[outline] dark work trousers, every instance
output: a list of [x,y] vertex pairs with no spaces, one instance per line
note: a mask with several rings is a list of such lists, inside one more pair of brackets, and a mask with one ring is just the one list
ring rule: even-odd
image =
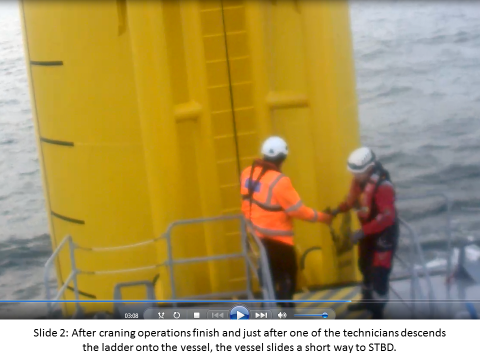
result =
[[[296,255],[294,247],[279,241],[263,238],[262,242],[265,248],[269,261],[270,271],[272,276],[272,280],[276,296],[276,299],[287,300],[293,300],[296,289],[297,267]],[[278,307],[295,307],[294,303],[278,303]]]
[[371,301],[365,307],[373,314],[372,318],[377,319],[383,318],[383,310],[388,300],[389,284],[389,280],[399,236],[399,224],[398,221],[379,235],[375,235],[369,236],[361,240],[359,244],[359,259],[358,264],[363,277],[363,285],[362,290],[363,300]]

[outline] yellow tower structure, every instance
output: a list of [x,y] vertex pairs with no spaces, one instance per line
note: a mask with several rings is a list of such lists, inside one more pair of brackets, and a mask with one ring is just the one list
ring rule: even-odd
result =
[[[167,270],[153,268],[138,272],[106,274],[92,272],[143,267],[165,261],[165,246],[161,242],[117,251],[93,252],[84,249],[130,245],[159,236],[175,220],[240,213],[239,172],[258,156],[262,140],[274,133],[287,139],[291,154],[284,168],[306,204],[320,210],[338,203],[347,191],[350,178],[346,170],[346,157],[359,143],[354,67],[347,1],[141,1],[137,0],[73,1],[48,1],[24,0],[20,2],[33,109],[53,248],[68,234],[79,247],[76,251],[76,266],[83,272],[77,277],[81,299],[112,300],[114,285],[121,282],[158,278],[157,297],[169,299]],[[354,251],[338,256],[327,226],[297,222],[296,243],[299,256],[309,248],[320,245],[321,249],[309,255],[299,286],[326,286],[358,279]],[[193,296],[243,288],[245,269],[241,259],[215,262],[179,265],[175,272],[177,296]],[[240,249],[238,225],[226,223],[179,228],[172,239],[174,259],[231,253]],[[56,264],[59,285],[63,285],[71,267],[68,251],[62,251]],[[112,304],[93,303],[86,306],[90,311],[111,310]],[[125,297],[136,300],[144,297],[143,289],[132,288]],[[64,299],[74,299],[70,286]]]

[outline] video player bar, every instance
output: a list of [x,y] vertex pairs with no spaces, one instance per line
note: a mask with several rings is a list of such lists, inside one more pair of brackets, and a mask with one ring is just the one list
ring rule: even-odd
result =
[[281,308],[265,309],[263,308],[249,309],[243,306],[236,306],[232,308],[219,308],[215,309],[207,308],[166,308],[162,307],[154,308],[150,308],[145,311],[143,315],[143,319],[156,320],[172,320],[193,319],[216,320],[281,320],[304,319],[335,319],[335,312],[329,308],[305,308],[297,309]]

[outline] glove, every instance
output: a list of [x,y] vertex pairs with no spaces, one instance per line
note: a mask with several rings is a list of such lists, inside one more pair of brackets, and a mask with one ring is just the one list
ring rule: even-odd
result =
[[350,237],[350,241],[352,245],[356,245],[358,242],[364,238],[364,234],[363,230],[357,230],[359,231],[355,231]]
[[337,207],[337,209],[330,210],[332,209],[329,207],[327,208],[326,208],[323,212],[330,215],[334,218],[340,213],[340,211]]
[[333,210],[332,209],[331,214],[334,218],[335,217],[341,212],[340,209],[337,208]]

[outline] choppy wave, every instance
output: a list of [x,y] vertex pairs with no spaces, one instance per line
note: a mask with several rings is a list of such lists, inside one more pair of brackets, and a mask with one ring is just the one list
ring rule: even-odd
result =
[[33,266],[43,266],[46,260],[51,254],[52,249],[49,235],[46,234],[28,239],[20,239],[10,238],[4,241],[0,242],[0,276],[5,272],[15,268],[20,269]]
[[448,45],[452,44],[475,43],[480,40],[480,28],[476,26],[475,32],[468,32],[463,30],[459,30],[452,34],[439,34],[431,36],[419,37],[412,41],[420,44],[429,45]]

